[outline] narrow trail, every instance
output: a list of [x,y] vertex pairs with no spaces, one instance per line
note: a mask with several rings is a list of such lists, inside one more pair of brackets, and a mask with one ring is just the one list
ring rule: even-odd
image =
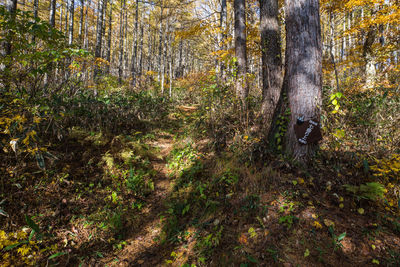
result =
[[153,147],[159,149],[158,157],[151,160],[151,164],[157,172],[157,176],[153,179],[154,183],[154,190],[151,195],[146,198],[146,205],[138,216],[136,224],[132,229],[126,229],[126,245],[123,250],[115,255],[119,260],[118,266],[152,266],[162,264],[163,258],[163,246],[160,246],[160,236],[162,229],[162,224],[160,220],[160,215],[165,209],[165,202],[172,190],[172,183],[171,179],[168,175],[168,170],[166,165],[168,156],[174,145],[173,136],[164,132],[159,138],[148,144]]

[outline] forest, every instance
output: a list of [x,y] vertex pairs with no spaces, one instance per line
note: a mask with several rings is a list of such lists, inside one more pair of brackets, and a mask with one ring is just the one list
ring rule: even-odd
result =
[[218,266],[400,266],[400,2],[396,0],[0,0],[0,266],[180,266],[185,267]]

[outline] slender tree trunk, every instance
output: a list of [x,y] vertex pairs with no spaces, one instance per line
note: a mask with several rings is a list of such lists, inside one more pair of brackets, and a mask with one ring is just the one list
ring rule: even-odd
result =
[[82,47],[83,42],[82,37],[83,39],[83,30],[84,16],[84,12],[85,0],[81,0],[80,14],[79,31],[79,46]]
[[65,13],[65,21],[64,32],[67,36],[68,34],[68,21],[70,6],[69,8],[70,4],[70,1],[72,0],[67,0],[66,4]]
[[120,20],[120,30],[119,37],[120,35],[119,42],[119,58],[118,75],[118,79],[120,84],[122,83],[123,67],[124,43],[124,31],[124,16],[125,12],[126,0],[121,0]]
[[367,33],[367,35],[363,45],[363,55],[365,63],[365,78],[366,76],[365,85],[365,89],[370,89],[374,88],[376,76],[376,72],[375,65],[376,64],[375,57],[373,53],[372,45],[373,45],[376,39],[377,31],[377,29],[375,25],[371,26]]
[[110,74],[111,58],[111,50],[112,32],[112,10],[113,0],[110,0],[110,9],[109,14],[108,29],[108,33],[107,48],[106,59],[108,62],[107,68],[106,69],[106,73],[109,74]]
[[162,56],[163,46],[162,48],[163,40],[163,8],[162,3],[161,1],[160,14],[160,19],[159,36],[159,47],[158,64],[157,68],[158,70],[158,80],[161,81],[161,66]]
[[308,161],[318,147],[316,144],[300,144],[294,130],[294,126],[300,118],[306,120],[313,119],[319,121],[320,117],[320,110],[322,102],[322,54],[319,5],[319,0],[286,0],[285,20],[286,24],[286,70],[289,106],[291,112],[287,135],[287,151],[293,158],[302,162]]
[[[36,21],[38,18],[38,10],[39,0],[34,0],[33,3],[33,10],[34,20]],[[32,41],[34,44],[35,40],[35,35],[33,35],[32,37]]]
[[333,52],[334,38],[334,32],[333,15],[331,11],[330,16],[330,24],[331,28],[330,32],[331,32],[330,36],[329,45],[329,51],[332,65],[333,65],[335,76],[337,92],[341,91],[340,90],[340,87],[338,74],[335,57]]
[[50,5],[50,10],[49,21],[50,25],[54,28],[55,27],[55,23],[56,7],[56,0],[51,0]]
[[89,21],[88,20],[88,9],[90,8],[91,4],[91,0],[89,0],[89,1],[86,7],[85,14],[85,18],[84,35],[84,41],[83,48],[87,50],[89,45],[88,34]]
[[[128,13],[127,9],[125,9],[124,24],[124,42],[126,45],[127,48],[128,46]],[[128,74],[128,72],[127,71],[129,67],[129,53],[128,49],[125,49],[124,58],[124,62],[123,66],[124,66],[123,70],[123,74],[126,79]]]
[[[166,35],[164,38],[164,42],[163,49],[161,65],[161,92],[163,96],[164,94],[164,89],[165,75],[167,56],[167,40],[168,36]],[[169,31],[169,19],[167,19],[166,23],[166,27],[165,29],[167,35]]]
[[69,27],[68,44],[71,45],[72,45],[73,41],[74,25],[74,11],[75,9],[74,0],[70,0],[69,20]]
[[33,14],[35,19],[39,18],[38,17],[38,12],[39,0],[34,0],[33,3]]
[[132,82],[132,86],[135,87],[136,85],[137,65],[137,60],[138,40],[138,30],[139,6],[139,2],[140,1],[136,0],[136,8],[135,17],[134,34],[134,38],[133,43],[134,41],[134,46],[132,56],[131,68]]
[[[222,50],[226,50],[226,43],[225,45],[226,39],[226,27],[227,9],[227,5],[226,0],[221,0],[221,9],[220,18],[221,38],[221,42],[220,46]],[[223,61],[220,61],[220,74],[222,79],[224,80],[225,78],[225,65]]]
[[138,72],[139,78],[142,74],[143,68],[143,49],[144,25],[144,13],[146,12],[142,12],[142,17],[140,31],[140,36],[139,55],[140,55],[139,60]]
[[[106,8],[107,0],[99,0],[98,5],[98,12],[97,25],[95,54],[95,58],[101,58],[102,44],[103,30],[104,12],[103,12]],[[94,77],[95,81],[97,81],[100,70],[96,65],[94,72]]]
[[236,73],[236,93],[242,103],[242,107],[245,111],[247,105],[246,105],[248,94],[248,88],[246,80],[247,66],[246,38],[245,9],[245,0],[234,0],[235,26],[235,53],[237,62],[236,63],[237,68]]
[[278,0],[260,0],[260,26],[261,38],[262,60],[262,93],[263,97],[262,106],[263,124],[266,136],[268,136],[276,106],[278,102],[282,86],[282,71],[281,50],[280,29],[278,16],[279,14]]

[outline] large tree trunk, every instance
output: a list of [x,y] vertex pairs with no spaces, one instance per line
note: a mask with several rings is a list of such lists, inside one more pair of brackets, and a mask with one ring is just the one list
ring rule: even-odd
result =
[[278,16],[279,14],[278,0],[260,0],[260,26],[261,38],[262,60],[262,93],[263,99],[262,104],[263,126],[266,136],[268,136],[276,106],[278,102],[282,86],[282,71],[281,50],[280,29]]
[[319,121],[320,117],[322,82],[322,54],[319,5],[319,0],[286,0],[286,10],[285,14],[286,28],[286,69],[289,106],[291,112],[287,135],[287,151],[293,158],[302,162],[308,161],[318,147],[316,144],[300,144],[295,134],[294,127],[298,119],[303,117],[305,120],[314,119]]
[[246,109],[246,103],[248,95],[248,88],[246,80],[247,66],[246,40],[245,9],[245,0],[234,0],[235,26],[235,53],[237,62],[236,79],[236,93],[240,100],[243,108]]

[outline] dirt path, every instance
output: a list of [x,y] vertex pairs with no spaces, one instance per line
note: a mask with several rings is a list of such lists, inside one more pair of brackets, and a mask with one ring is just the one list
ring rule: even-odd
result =
[[152,167],[157,171],[157,175],[154,179],[154,190],[152,194],[146,198],[146,205],[138,216],[136,225],[131,229],[127,229],[126,245],[123,250],[113,255],[119,259],[117,266],[152,266],[161,264],[163,260],[163,246],[160,246],[160,236],[162,229],[162,224],[160,220],[160,215],[165,209],[165,201],[170,194],[172,189],[171,183],[171,178],[169,178],[166,163],[167,158],[173,146],[173,136],[165,133],[162,137],[148,144],[160,150],[158,158],[151,160]]

